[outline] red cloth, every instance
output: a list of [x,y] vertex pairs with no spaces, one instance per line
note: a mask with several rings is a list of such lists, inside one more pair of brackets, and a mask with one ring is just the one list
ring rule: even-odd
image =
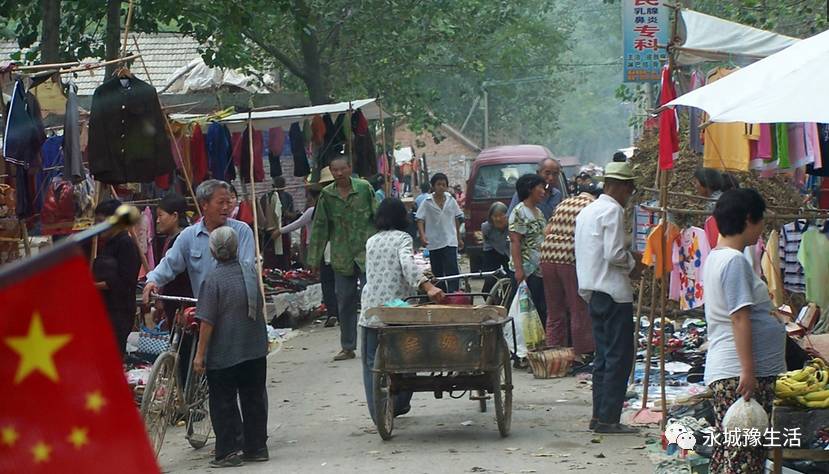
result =
[[[242,182],[249,182],[249,176],[250,172],[248,162],[242,163],[242,159],[249,151],[249,145],[246,134],[235,132],[232,135],[232,142],[233,146],[232,153],[233,162],[239,169]],[[263,152],[264,146],[263,133],[254,129],[253,141],[254,151],[254,182],[261,182],[265,180],[264,166],[263,161]]]
[[709,245],[710,249],[716,248],[718,242],[719,234],[718,227],[714,216],[709,216],[706,220],[704,224],[704,228]]
[[130,388],[126,383],[121,358],[113,337],[110,322],[98,291],[94,286],[88,263],[81,255],[68,250],[68,255],[50,264],[44,263],[33,274],[0,288],[0,306],[7,317],[0,318],[0,421],[4,443],[0,443],[0,472],[160,473]]
[[316,146],[320,146],[324,143],[326,131],[326,126],[322,116],[321,115],[317,115],[313,117],[311,125],[312,131],[312,143]]
[[[672,169],[679,150],[678,124],[677,115],[675,109],[669,108],[661,112],[659,116],[659,163],[660,169],[665,170]],[[660,106],[666,104],[676,98],[676,92],[672,79],[670,70],[667,65],[663,69],[662,74],[660,100],[659,102]]]
[[281,127],[275,127],[268,130],[269,138],[268,143],[269,153],[273,156],[280,156],[284,147],[285,137],[285,133]]
[[593,352],[595,348],[592,332],[592,324],[587,304],[578,294],[578,285],[575,266],[566,264],[542,263],[541,267],[543,274],[544,290],[547,307],[546,341],[549,346],[573,347],[576,354],[584,354]]
[[207,152],[204,134],[201,129],[200,125],[196,124],[192,132],[190,143],[190,157],[192,174],[191,178],[194,185],[203,181],[207,178],[208,170],[208,165]]

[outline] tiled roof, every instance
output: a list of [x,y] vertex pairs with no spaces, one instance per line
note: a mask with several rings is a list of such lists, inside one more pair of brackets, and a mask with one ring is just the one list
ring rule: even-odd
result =
[[[198,51],[199,43],[193,38],[174,33],[140,34],[130,35],[127,51],[128,55],[140,52],[143,56],[132,64],[131,71],[139,78],[153,85],[158,89],[162,89],[176,70],[186,66],[194,59],[200,56]],[[96,87],[104,81],[104,67],[94,70],[77,73],[76,83],[79,89],[78,95],[91,95]],[[0,40],[0,62],[10,61],[10,55],[19,50],[15,40]],[[142,64],[142,58],[149,73],[149,80]],[[133,36],[137,39],[138,45],[137,49],[133,40]]]

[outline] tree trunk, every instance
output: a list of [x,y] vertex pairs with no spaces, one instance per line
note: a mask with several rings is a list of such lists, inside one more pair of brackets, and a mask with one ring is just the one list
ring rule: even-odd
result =
[[321,60],[321,50],[318,36],[316,32],[316,23],[312,17],[313,13],[307,4],[302,0],[294,0],[294,14],[300,41],[300,50],[305,67],[303,80],[306,85],[312,105],[318,105],[331,102],[331,93],[329,85],[325,78]]
[[[106,22],[105,43],[105,59],[109,60],[118,58],[120,53],[120,32],[121,0],[107,0]],[[116,64],[106,66],[104,81],[108,80],[120,65]]]
[[61,0],[41,0],[42,22],[42,27],[40,43],[40,48],[41,52],[40,59],[43,64],[57,63],[60,59],[60,44],[59,40]]

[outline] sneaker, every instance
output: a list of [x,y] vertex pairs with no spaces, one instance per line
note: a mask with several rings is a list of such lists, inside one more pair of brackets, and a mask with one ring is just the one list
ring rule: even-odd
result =
[[210,462],[210,466],[216,468],[237,467],[242,465],[243,461],[241,456],[237,453],[233,453],[228,455],[221,459],[215,459]]
[[641,431],[637,428],[619,423],[607,423],[597,422],[594,431],[595,433],[612,435],[615,434],[623,435],[632,434],[637,434]]
[[339,361],[356,358],[356,353],[352,350],[347,350],[343,349],[334,357],[334,361]]
[[330,327],[334,327],[336,324],[338,320],[337,318],[333,316],[329,316],[326,320],[324,324],[324,327],[328,328]]
[[243,453],[242,458],[244,462],[265,462],[269,460],[269,453],[267,448],[263,448],[252,453]]

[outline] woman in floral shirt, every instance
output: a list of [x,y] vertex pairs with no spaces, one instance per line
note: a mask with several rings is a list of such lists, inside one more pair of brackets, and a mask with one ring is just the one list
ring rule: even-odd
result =
[[540,263],[541,251],[541,245],[544,240],[544,230],[546,223],[543,213],[536,207],[539,202],[546,198],[545,183],[541,177],[535,174],[528,174],[520,177],[516,183],[518,197],[521,201],[513,210],[509,218],[510,252],[510,270],[515,271],[515,279],[518,284],[526,281],[531,297],[543,324],[546,324],[546,303]]
[[[366,244],[366,283],[362,290],[360,325],[362,329],[362,354],[363,374],[367,404],[373,421],[375,416],[374,411],[372,377],[371,371],[377,347],[377,330],[366,326],[365,311],[370,308],[381,306],[392,300],[405,298],[418,293],[418,289],[425,291],[431,300],[437,302],[441,301],[444,295],[442,290],[431,283],[424,273],[424,269],[418,266],[414,258],[412,237],[406,231],[409,225],[409,216],[404,204],[399,199],[387,198],[379,205],[375,218],[376,234],[369,238]],[[410,409],[410,401],[412,393],[398,393],[395,403],[395,416],[407,413]]]

